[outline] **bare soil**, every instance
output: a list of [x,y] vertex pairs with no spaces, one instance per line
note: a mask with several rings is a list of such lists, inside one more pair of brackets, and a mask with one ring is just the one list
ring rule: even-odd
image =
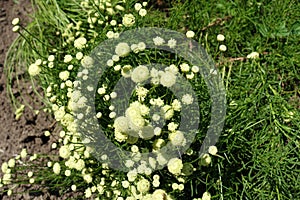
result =
[[[6,55],[9,47],[18,34],[12,32],[12,28],[11,21],[18,16],[24,25],[30,21],[29,15],[32,11],[30,0],[1,0],[0,3],[0,111],[0,165],[17,154],[24,148],[28,149],[28,153],[42,153],[51,152],[51,140],[44,136],[44,132],[47,130],[57,132],[55,126],[53,126],[54,120],[49,113],[45,113],[41,110],[39,114],[35,114],[33,110],[25,108],[24,112],[20,119],[16,120],[11,101],[7,92],[4,64]],[[25,100],[30,104],[34,104],[36,109],[41,109],[43,105],[33,92],[30,83],[23,82],[21,86],[17,87],[17,84],[14,84],[13,95],[22,102]],[[37,196],[31,196],[27,194],[22,194],[14,197],[0,196],[0,199],[65,199],[54,195],[43,193]],[[25,98],[22,100],[21,95]],[[19,190],[24,190],[24,187]]]

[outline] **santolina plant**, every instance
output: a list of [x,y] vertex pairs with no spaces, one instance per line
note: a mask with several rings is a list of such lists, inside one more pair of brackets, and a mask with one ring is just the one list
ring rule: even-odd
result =
[[[85,198],[100,199],[174,199],[182,197],[210,199],[209,191],[193,192],[194,188],[187,188],[194,179],[192,175],[201,173],[203,167],[213,167],[211,156],[217,156],[217,149],[214,145],[216,141],[206,141],[214,143],[199,154],[200,147],[205,135],[204,131],[208,123],[201,124],[202,130],[198,129],[200,113],[199,109],[209,111],[211,105],[205,105],[198,101],[208,97],[205,81],[215,81],[211,77],[204,81],[203,77],[215,76],[213,64],[207,55],[196,55],[204,52],[189,46],[194,44],[191,39],[196,35],[192,30],[179,37],[174,33],[157,29],[137,30],[138,36],[133,32],[126,33],[126,30],[137,28],[139,23],[147,13],[147,2],[133,4],[107,1],[83,1],[76,5],[78,14],[85,13],[86,18],[66,24],[62,33],[57,33],[61,43],[54,46],[50,52],[37,52],[35,59],[28,67],[28,74],[46,86],[45,95],[55,119],[64,128],[59,134],[59,140],[51,145],[53,149],[58,148],[58,155],[51,158],[37,155],[31,156],[29,160],[25,149],[16,157],[2,164],[3,177],[0,186],[7,188],[7,196],[14,194],[12,185],[26,183],[39,185],[62,192],[70,190],[83,192]],[[13,32],[18,32],[26,39],[32,35],[29,30],[20,26],[19,19],[13,19]],[[212,84],[217,87],[222,87],[221,82]],[[197,64],[197,56],[207,56],[200,59]],[[113,147],[107,145],[106,139],[110,141]],[[101,134],[94,126],[101,127]],[[181,53],[186,59],[177,57]],[[152,65],[159,61],[162,65]],[[41,167],[31,169],[36,164]],[[97,47],[97,42],[103,42]],[[48,131],[45,136],[51,136]],[[37,45],[43,45],[42,41]]]
[[[13,20],[13,31],[20,33],[19,41],[27,41],[23,51],[17,51],[20,57],[14,58],[8,56],[8,60],[23,59],[27,66],[26,70],[31,80],[39,84],[44,91],[43,100],[48,110],[62,128],[57,137],[55,133],[45,132],[45,137],[54,137],[55,141],[50,147],[57,150],[55,154],[44,155],[36,153],[29,154],[25,148],[15,157],[2,164],[2,177],[0,181],[2,192],[9,196],[15,195],[20,191],[19,186],[30,184],[32,191],[46,190],[62,195],[67,192],[74,193],[74,198],[88,199],[145,200],[185,199],[206,200],[217,198],[223,199],[223,182],[220,168],[228,158],[226,153],[220,154],[216,145],[224,124],[226,103],[223,82],[225,78],[225,68],[221,78],[212,59],[198,43],[197,30],[185,30],[181,33],[167,29],[147,27],[147,22],[154,19],[151,15],[151,10],[147,2],[98,0],[67,1],[59,2],[53,0],[46,3],[37,0],[36,17],[31,25],[24,27],[18,18]],[[225,44],[227,37],[219,33],[214,39],[217,43],[214,58],[217,54],[222,62],[228,50]],[[21,117],[24,105],[17,105],[16,118]],[[259,59],[259,53],[252,52],[245,59]],[[230,101],[230,109],[236,106],[236,101]],[[231,70],[231,64],[226,81],[227,87]]]

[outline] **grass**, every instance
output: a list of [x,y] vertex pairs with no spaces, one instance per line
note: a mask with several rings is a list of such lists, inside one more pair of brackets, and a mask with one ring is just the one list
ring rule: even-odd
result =
[[[299,130],[300,66],[299,27],[300,12],[299,1],[208,1],[191,1],[167,1],[171,7],[166,13],[154,13],[154,15],[167,15],[171,18],[167,21],[155,21],[159,17],[154,17],[151,27],[157,24],[179,31],[193,30],[200,36],[199,41],[218,64],[226,85],[228,106],[226,124],[218,145],[222,151],[225,159],[220,163],[220,171],[214,171],[212,182],[222,178],[222,193],[218,197],[226,199],[295,199],[300,198],[300,184],[298,180],[300,175]],[[217,53],[219,43],[215,40],[218,33],[224,34],[226,38],[225,43],[229,49],[224,54]],[[248,61],[244,62],[236,61],[231,58],[244,58],[253,51],[261,53],[261,58],[256,61]],[[220,193],[220,188],[216,188],[216,193]]]
[[[269,1],[216,1],[212,0],[208,2],[196,0],[178,1],[165,1],[167,9],[158,8],[154,6],[147,19],[140,23],[146,26],[159,26],[183,32],[190,30],[195,31],[199,41],[213,58],[217,64],[226,86],[227,104],[227,116],[224,129],[217,145],[222,159],[217,161],[218,168],[205,169],[205,173],[197,179],[191,182],[192,189],[186,189],[191,193],[201,193],[208,189],[213,195],[215,199],[300,199],[300,153],[299,148],[300,134],[300,92],[299,88],[300,78],[300,20],[300,2],[291,0]],[[63,32],[62,27],[70,21],[75,21],[81,16],[71,15],[67,19],[65,12],[73,12],[68,4],[74,5],[74,1],[58,2],[53,0],[51,9],[38,5],[40,13],[35,13],[35,22],[27,28],[39,34],[34,36],[48,45],[39,48],[42,52],[51,50],[46,46],[59,41],[53,36],[57,30]],[[25,47],[21,54],[13,57],[8,56],[6,66],[10,66],[14,62],[22,64],[21,62],[30,63],[36,55],[31,54],[28,46],[19,38],[14,45]],[[228,50],[222,53],[218,51],[219,43],[215,38],[220,32],[227,38],[222,43],[226,45]],[[260,52],[260,60],[246,60],[245,56],[254,51]],[[31,44],[36,45],[33,37]],[[234,60],[239,57],[242,61]],[[10,78],[8,84],[12,83]],[[9,75],[13,71],[8,71]]]

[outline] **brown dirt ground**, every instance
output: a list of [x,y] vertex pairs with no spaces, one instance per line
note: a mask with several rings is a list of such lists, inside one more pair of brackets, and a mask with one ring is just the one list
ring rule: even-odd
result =
[[[12,0],[1,0],[0,3],[0,107],[1,111],[0,118],[0,165],[9,159],[20,153],[21,149],[26,148],[29,153],[43,153],[51,151],[51,140],[49,141],[44,135],[44,131],[49,130],[49,131],[58,132],[57,127],[53,126],[54,119],[48,114],[41,111],[37,116],[33,111],[26,107],[23,116],[18,120],[15,119],[14,111],[6,89],[6,80],[4,72],[4,63],[6,54],[9,47],[13,41],[17,36],[17,34],[12,32],[11,20],[18,16],[24,25],[30,20],[28,16],[32,11],[30,0],[20,0],[16,1]],[[35,104],[35,109],[42,109],[42,104],[32,91],[30,84],[25,82],[17,88],[15,87],[13,91],[14,96],[19,100],[21,100],[21,95],[25,94],[24,96],[25,100],[29,102],[29,104]],[[38,196],[31,196],[27,194],[18,195],[13,197],[1,196],[0,194],[0,199],[60,199],[66,199],[45,193],[45,194]],[[0,172],[0,177],[2,176]]]

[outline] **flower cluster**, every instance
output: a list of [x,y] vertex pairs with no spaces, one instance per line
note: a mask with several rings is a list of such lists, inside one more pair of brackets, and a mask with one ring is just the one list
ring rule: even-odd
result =
[[[97,85],[84,84],[98,73],[95,67],[99,61],[87,53],[93,48],[96,41],[103,41],[109,38],[112,44],[120,38],[123,31],[134,27],[138,21],[147,17],[146,2],[134,4],[134,13],[130,13],[125,8],[132,4],[124,2],[102,1],[91,1],[83,0],[77,5],[79,10],[85,13],[86,19],[77,19],[65,25],[64,30],[59,36],[62,43],[42,58],[37,58],[28,68],[28,72],[31,77],[39,77],[46,82],[45,94],[55,119],[64,128],[58,134],[58,139],[50,145],[52,149],[58,149],[58,155],[46,157],[48,162],[44,163],[45,157],[34,154],[29,157],[26,150],[2,165],[3,176],[0,180],[0,187],[8,188],[7,195],[12,195],[13,191],[9,185],[14,183],[16,166],[33,166],[39,163],[43,163],[42,170],[35,168],[27,173],[22,180],[30,184],[40,184],[47,183],[53,180],[61,185],[66,186],[65,191],[80,191],[84,193],[84,198],[98,199],[137,200],[156,199],[154,200],[174,199],[178,196],[185,196],[190,184],[194,181],[192,174],[199,175],[203,167],[209,167],[213,161],[212,156],[217,156],[217,147],[210,146],[207,153],[200,157],[190,148],[187,154],[185,147],[193,143],[189,136],[191,133],[181,128],[181,126],[188,126],[190,122],[181,123],[181,113],[187,110],[193,113],[192,107],[199,102],[196,96],[184,88],[179,90],[183,80],[195,85],[201,77],[200,67],[183,60],[176,60],[165,67],[158,67],[147,64],[146,59],[139,60],[141,55],[151,55],[150,44],[159,47],[177,48],[180,42],[175,38],[159,35],[155,36],[148,41],[136,41],[132,43],[125,41],[116,43],[108,59],[103,62],[107,70],[101,73],[105,74]],[[110,167],[110,160],[112,155],[102,152],[97,161],[94,156],[99,155],[96,149],[89,145],[96,137],[92,134],[87,137],[81,131],[85,125],[90,126],[95,118],[103,128],[106,137],[112,140],[113,144],[129,152],[129,158],[123,164],[126,172],[118,171]],[[119,107],[124,100],[121,93],[114,91],[114,85],[120,77],[131,82],[135,85],[126,108],[121,113]],[[90,117],[94,109],[89,105],[91,92],[95,98],[95,116]],[[185,36],[189,39],[195,37],[194,31],[188,31]],[[210,194],[204,191],[202,199],[210,199]],[[43,136],[51,138],[53,134],[48,131]],[[16,18],[12,23],[16,28],[19,22]],[[149,152],[153,153],[146,159],[142,156]],[[173,91],[179,91],[178,95]]]
[[[222,42],[225,40],[225,36],[221,34],[218,34],[217,37],[217,41]],[[226,45],[222,44],[219,46],[219,50],[224,52],[224,51],[228,50],[227,49]]]
[[[118,99],[120,94],[114,91],[110,85],[114,83],[111,79],[101,82],[100,86],[97,90],[98,99],[101,106],[97,109],[96,113],[105,113],[105,107],[109,106],[109,111],[106,115],[110,122],[100,120],[99,122],[103,127],[107,127],[107,137],[112,138],[117,146],[123,146],[130,152],[131,156],[125,161],[125,167],[129,170],[126,174],[127,178],[121,182],[122,186],[129,189],[133,195],[129,198],[138,199],[153,199],[157,191],[162,191],[169,200],[174,198],[166,192],[171,191],[178,193],[184,191],[185,182],[189,181],[189,175],[197,173],[198,169],[204,166],[210,166],[212,161],[211,155],[217,155],[217,147],[211,146],[208,150],[209,154],[204,154],[196,164],[192,164],[185,159],[177,157],[171,154],[169,155],[162,150],[170,144],[172,148],[184,148],[188,142],[187,133],[180,130],[180,121],[177,117],[181,112],[183,107],[187,107],[196,102],[195,96],[191,94],[183,92],[179,99],[173,93],[167,94],[177,84],[180,75],[191,81],[200,75],[198,66],[191,65],[187,62],[182,62],[178,64],[171,64],[164,68],[159,68],[149,65],[142,65],[132,66],[131,63],[126,63],[127,58],[146,51],[147,43],[141,42],[132,44],[125,42],[120,42],[115,45],[112,56],[106,61],[109,73],[116,77],[123,77],[137,85],[134,88],[132,99],[123,113],[117,114],[116,109],[124,99]],[[170,181],[176,181],[169,187],[161,184],[159,180],[159,175],[153,176],[153,179],[149,178],[158,168],[164,168],[164,173],[171,173]],[[164,45],[166,39],[156,35],[150,42],[157,46]],[[143,152],[154,152],[147,160],[142,159]],[[82,115],[88,115],[89,111],[89,107],[83,109]],[[110,104],[108,101],[110,99],[117,99]],[[167,41],[177,41],[171,38]],[[83,76],[82,79],[78,82],[84,82]],[[83,75],[83,70],[78,73]],[[192,157],[196,154],[188,154]],[[105,159],[108,163],[110,158]],[[160,124],[165,122],[166,126]],[[154,191],[151,195],[150,191]],[[75,108],[80,107],[76,105]],[[113,132],[113,139],[111,136]]]

